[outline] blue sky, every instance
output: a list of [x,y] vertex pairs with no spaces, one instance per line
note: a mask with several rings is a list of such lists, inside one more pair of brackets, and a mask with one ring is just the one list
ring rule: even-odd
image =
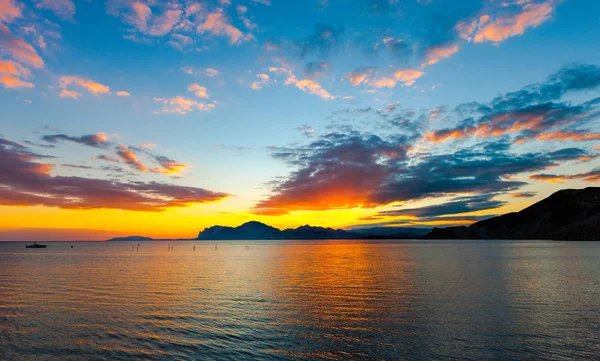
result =
[[[96,210],[116,212],[112,217],[122,217],[121,212],[169,211],[188,207],[207,219],[189,227],[214,221],[224,214],[223,223],[232,224],[254,215],[282,225],[296,225],[316,218],[326,225],[346,227],[369,224],[456,224],[516,209],[565,187],[582,187],[597,184],[599,125],[595,99],[599,96],[600,34],[600,4],[595,1],[514,0],[422,1],[413,0],[203,1],[142,1],[0,0],[0,103],[2,107],[1,136],[5,143],[6,159],[52,165],[41,173],[45,182],[59,183],[69,177],[120,182],[129,197],[134,183],[189,187],[211,193],[177,200],[170,189],[153,190],[152,210],[123,208],[117,200],[91,204],[89,185],[81,184],[74,194],[62,194],[54,188],[24,188],[10,177],[0,185],[14,192],[0,201],[2,213],[50,208],[53,215],[22,224],[24,228],[45,228],[77,209],[82,217]],[[423,169],[444,155],[457,159],[469,152],[470,159],[485,158],[487,163],[469,163],[477,182],[501,181],[497,188],[459,187],[422,189],[404,193],[406,179],[418,179]],[[416,212],[390,216],[389,210],[425,207],[445,202],[475,205],[465,212],[436,215],[444,219],[420,219]],[[505,159],[520,160],[543,159],[538,166],[494,173],[477,180],[483,168],[500,168]],[[509,95],[533,87],[536,92],[560,88],[560,94],[523,98]],[[567,148],[566,152],[551,159],[542,157]],[[81,137],[98,134],[91,143]],[[158,199],[172,199],[171,203],[154,202]],[[40,176],[34,172],[18,179]],[[92,227],[84,222],[73,228]],[[464,107],[478,103],[478,110]],[[512,197],[521,192],[530,197]],[[443,167],[459,167],[445,162]]]

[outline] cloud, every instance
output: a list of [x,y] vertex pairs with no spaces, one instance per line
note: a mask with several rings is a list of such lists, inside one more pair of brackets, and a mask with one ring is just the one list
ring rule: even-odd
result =
[[146,149],[150,149],[156,147],[157,145],[157,144],[150,142],[146,142],[141,144],[140,143],[140,148]]
[[537,193],[533,192],[517,192],[519,193],[514,193],[510,194],[512,197],[517,198],[528,198],[533,197],[537,195]]
[[[23,40],[14,36],[7,27],[0,23],[0,53],[9,53],[15,60],[29,65],[35,68],[40,68],[44,67],[44,62],[33,47]],[[13,19],[13,14],[8,13],[0,15],[0,18],[7,19]],[[5,3],[0,6],[7,6]],[[6,10],[10,11],[10,8]]]
[[600,169],[596,169],[590,172],[568,175],[542,174],[531,175],[529,178],[535,180],[543,181],[551,183],[562,183],[567,180],[581,180],[589,182],[600,182]]
[[367,85],[376,88],[394,88],[399,82],[406,86],[412,86],[416,80],[426,73],[422,71],[413,69],[403,69],[397,70],[393,73],[393,77],[379,76],[375,68],[369,67],[358,69],[345,75],[343,79],[349,79],[352,86]]
[[179,163],[176,161],[168,158],[164,156],[155,156],[155,160],[159,163],[160,167],[151,169],[156,173],[172,175],[180,173],[189,167],[185,164]]
[[68,97],[77,98],[82,94],[74,92],[65,88],[73,84],[77,85],[85,89],[91,93],[96,96],[103,94],[109,94],[111,89],[107,86],[96,82],[90,79],[80,77],[76,76],[62,76],[59,80],[59,85],[63,90],[60,95],[62,97]]
[[98,133],[80,136],[69,136],[65,134],[59,134],[45,135],[40,138],[44,141],[55,144],[61,142],[67,141],[89,146],[101,148],[105,147],[110,144],[107,137],[106,133],[102,132],[98,132]]
[[582,141],[599,139],[597,134],[572,128],[592,122],[600,116],[600,97],[577,104],[556,101],[568,93],[588,91],[600,88],[600,67],[586,64],[572,64],[561,69],[552,75],[544,82],[525,87],[518,91],[500,95],[488,103],[467,103],[459,105],[454,112],[458,115],[466,117],[455,126],[431,131],[425,134],[424,140],[431,142],[443,142],[448,140],[465,138],[469,136],[484,137],[497,137],[507,134],[515,134],[515,142],[519,144],[531,140],[567,140]]
[[192,84],[188,86],[188,90],[194,93],[196,97],[208,99],[209,97],[207,92],[207,88],[203,86],[201,86],[197,84]]
[[342,28],[337,29],[325,24],[317,24],[313,33],[305,38],[297,42],[296,44],[300,49],[300,55],[303,59],[306,55],[317,54],[320,58],[325,59],[337,51],[343,44],[344,36],[344,32]]
[[427,198],[461,194],[496,194],[513,192],[528,183],[512,179],[513,175],[547,169],[588,155],[583,149],[567,148],[549,152],[513,153],[509,151],[510,144],[503,140],[498,142],[477,144],[454,152],[442,154],[420,153],[409,155],[414,137],[399,136],[384,138],[373,135],[361,135],[357,132],[348,131],[344,133],[330,133],[304,147],[274,149],[273,156],[297,168],[282,180],[274,183],[271,195],[256,205],[255,212],[262,214],[282,214],[300,210],[319,210],[360,207],[371,208],[397,202],[403,202]]
[[251,0],[252,2],[262,4],[268,6],[272,5],[271,4],[271,0]]
[[165,183],[132,181],[127,182],[69,176],[51,175],[53,165],[39,162],[44,156],[31,152],[21,144],[0,138],[0,204],[8,206],[32,206],[39,205],[69,209],[115,209],[158,212],[173,207],[182,207],[210,202],[217,202],[229,196],[225,193],[215,192],[200,188],[174,185]]
[[23,88],[33,88],[34,84],[30,82],[24,81],[14,76],[7,74],[1,74],[0,72],[0,84],[6,88],[12,89]]
[[117,154],[125,163],[130,165],[139,171],[142,172],[148,171],[148,167],[142,164],[134,150],[127,146],[119,145],[117,149]]
[[378,214],[379,216],[394,217],[400,216],[416,218],[422,218],[424,217],[433,218],[446,215],[451,215],[496,209],[506,204],[506,202],[493,199],[494,194],[490,195],[481,195],[457,197],[445,203],[417,208],[406,208],[380,212]]
[[330,65],[327,61],[322,60],[318,60],[320,61],[309,62],[305,64],[304,70],[307,76],[307,77],[312,78],[320,76],[329,71]]
[[414,84],[414,82],[425,74],[423,71],[412,69],[404,69],[402,70],[398,70],[394,72],[394,76],[398,81],[403,82],[405,86],[410,86]]
[[189,66],[185,66],[180,69],[185,73],[191,75],[196,74],[200,74],[205,75],[209,77],[214,77],[220,74],[220,73],[217,69],[211,68],[207,68],[196,70],[193,67]]
[[564,140],[581,141],[600,140],[600,133],[593,133],[581,131],[556,131],[554,132],[540,133],[530,137],[524,136],[520,136],[516,138],[516,143],[523,143],[529,140],[547,141],[554,140]]
[[14,19],[22,17],[22,12],[20,6],[12,0],[0,0],[0,22],[9,23],[13,21]]
[[209,103],[201,102],[182,96],[177,96],[172,98],[161,98],[157,97],[153,98],[153,100],[164,104],[164,107],[158,112],[167,113],[179,114],[184,115],[194,110],[207,111],[212,109],[217,105],[214,101]]
[[216,69],[212,68],[208,68],[204,69],[205,76],[206,75],[210,77],[214,77],[218,75],[219,73],[220,72]]
[[432,65],[438,63],[439,61],[450,57],[459,51],[459,46],[451,42],[445,42],[440,44],[439,44],[428,47],[425,51],[425,61],[421,66]]
[[457,24],[456,29],[460,37],[476,43],[485,42],[499,43],[511,37],[522,35],[529,28],[534,28],[539,26],[551,18],[554,10],[552,1],[519,0],[517,1],[509,1],[502,12],[498,14],[484,14],[473,20],[469,21],[464,21]]
[[199,24],[195,30],[199,33],[210,33],[216,36],[225,36],[229,38],[231,44],[237,44],[254,39],[253,34],[245,34],[240,30],[231,24],[230,21],[222,11],[218,11],[207,15],[203,23]]
[[255,75],[258,80],[252,82],[250,87],[254,90],[260,90],[262,89],[264,85],[268,84],[270,78],[268,74],[260,73]]
[[362,68],[355,71],[349,73],[344,76],[345,79],[349,79],[350,83],[354,86],[356,86],[369,83],[372,79],[376,72],[375,68],[369,67],[366,68]]
[[82,94],[78,92],[65,89],[63,89],[59,95],[59,97],[65,98],[69,98],[76,99],[80,97],[81,95]]
[[129,97],[130,95],[130,93],[126,91],[117,91],[115,94],[120,97]]
[[92,157],[92,159],[101,160],[109,162],[119,162],[121,161],[117,158],[112,156],[104,155],[100,155]]
[[180,21],[183,10],[166,10],[162,15],[154,17],[152,25],[148,29],[147,34],[154,36],[163,36],[171,32],[175,25]]
[[313,80],[307,79],[303,79],[298,81],[291,81],[295,86],[305,92],[309,92],[310,93],[318,96],[326,100],[330,100],[335,99],[335,96],[331,95],[329,92],[322,88],[320,84],[319,84]]
[[59,17],[65,19],[72,19],[75,13],[75,4],[70,0],[37,0],[35,3],[35,7],[39,9],[45,9],[50,10],[55,13]]
[[376,189],[391,172],[382,160],[386,157],[395,158],[404,157],[409,146],[400,140],[396,143],[386,141],[374,135],[367,138],[334,133],[330,133],[313,142],[304,148],[276,149],[272,156],[294,165],[300,166],[298,170],[293,172],[286,180],[277,183],[273,189],[274,194],[256,205],[255,212],[261,214],[283,214],[296,210],[319,210],[374,206],[369,195],[369,190]]

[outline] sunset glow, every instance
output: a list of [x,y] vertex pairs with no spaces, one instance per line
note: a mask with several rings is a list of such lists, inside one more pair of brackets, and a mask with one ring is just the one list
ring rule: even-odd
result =
[[254,219],[282,229],[307,224],[348,229],[353,227],[463,225],[492,216],[520,210],[562,188],[582,188],[600,183],[600,26],[587,14],[600,12],[598,1],[517,0],[405,1],[372,0],[342,1],[221,0],[209,1],[38,1],[0,0],[0,240],[59,239],[99,240],[133,234],[164,238],[195,237],[199,231],[214,224],[235,226]]

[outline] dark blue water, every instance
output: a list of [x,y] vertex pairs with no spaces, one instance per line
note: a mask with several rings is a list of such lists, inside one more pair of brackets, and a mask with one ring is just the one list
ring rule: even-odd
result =
[[47,249],[25,249],[23,243],[0,243],[0,360],[417,360],[600,359],[600,243],[403,241],[393,242],[319,241],[289,242],[219,242],[216,251],[214,242],[143,242],[137,251],[130,242],[90,243],[48,243]]

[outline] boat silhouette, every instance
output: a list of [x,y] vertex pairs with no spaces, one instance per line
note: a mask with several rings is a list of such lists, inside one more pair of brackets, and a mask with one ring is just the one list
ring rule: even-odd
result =
[[25,248],[45,248],[48,246],[46,245],[37,244],[35,241],[34,244],[26,245],[25,244]]

